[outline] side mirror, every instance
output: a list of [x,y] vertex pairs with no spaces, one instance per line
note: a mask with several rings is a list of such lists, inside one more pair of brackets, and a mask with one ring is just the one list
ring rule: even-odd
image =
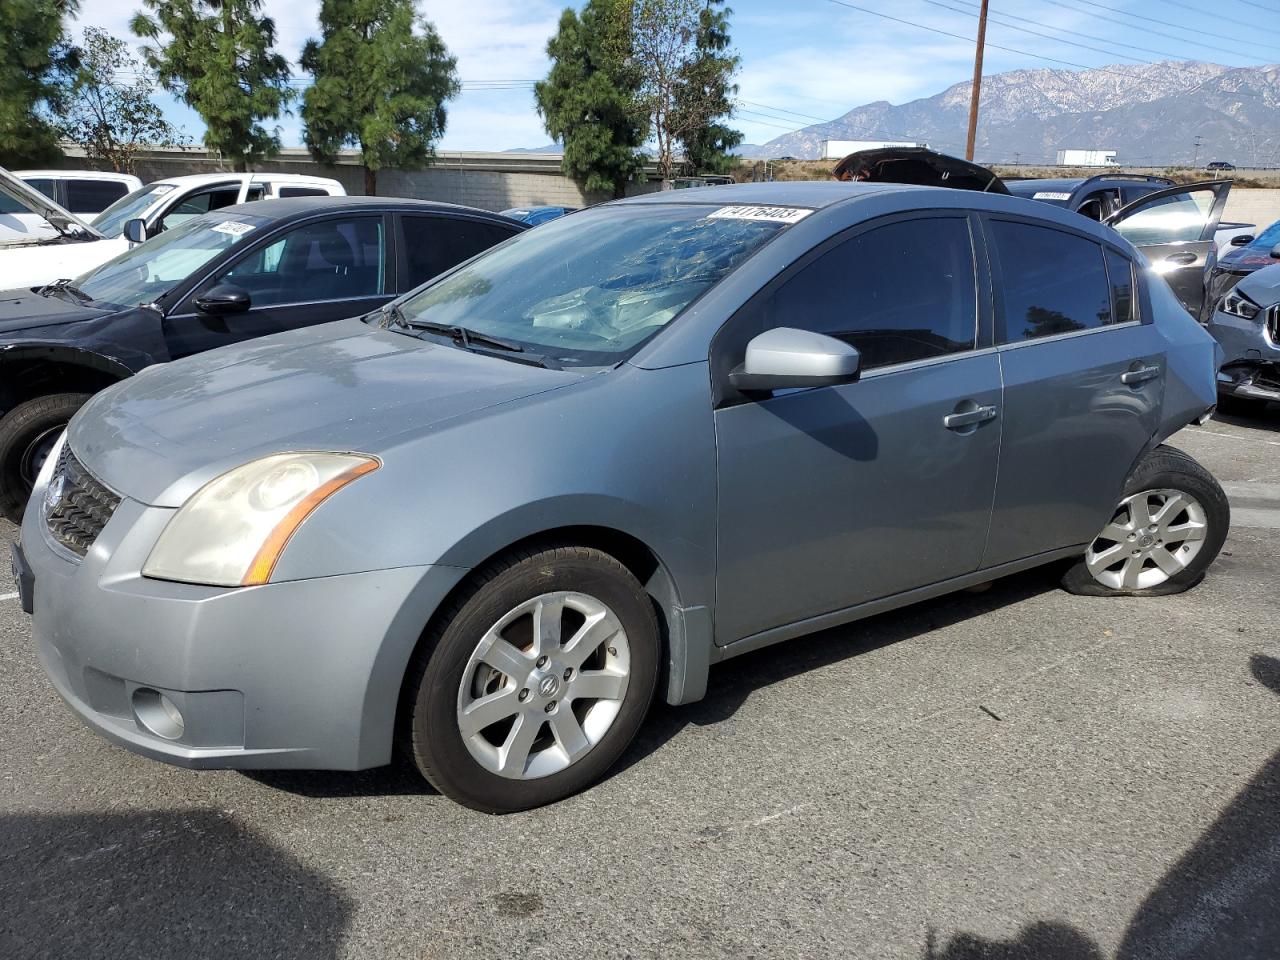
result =
[[132,219],[125,222],[122,232],[126,240],[132,244],[136,244],[144,242],[147,238],[147,233],[145,221],[141,219]]
[[224,315],[245,312],[251,308],[251,298],[247,291],[231,284],[219,283],[194,300],[195,307],[202,312],[213,315]]
[[748,343],[744,363],[730,374],[730,383],[736,389],[745,393],[771,391],[790,388],[813,387],[851,383],[858,379],[860,371],[860,354],[856,348],[840,340],[825,335],[793,328],[781,327],[759,334]]
[[1248,245],[1250,243],[1255,239],[1253,235],[1249,235],[1237,235],[1232,237],[1229,242],[1229,245],[1235,247],[1240,247]]

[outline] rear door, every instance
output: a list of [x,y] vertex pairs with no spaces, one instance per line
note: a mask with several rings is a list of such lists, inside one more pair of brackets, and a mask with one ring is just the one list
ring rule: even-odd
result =
[[983,219],[993,271],[996,313],[995,336],[1004,386],[1002,446],[993,515],[984,566],[991,567],[1092,541],[1109,517],[1132,466],[1158,428],[1165,369],[1165,342],[1150,322],[1139,290],[1137,265],[1119,247],[1106,245],[1085,233],[1005,214],[988,214]]
[[[355,213],[310,220],[267,238],[199,285],[165,321],[166,339],[173,359],[243,340],[360,315],[391,301],[395,288],[393,261],[388,252],[389,217],[375,213]],[[203,313],[195,304],[202,294],[222,283],[248,291],[252,306],[243,313],[213,316]]]
[[1221,219],[1231,184],[1231,180],[1219,180],[1169,188],[1151,193],[1123,207],[1105,221],[1136,246],[1147,256],[1156,272],[1166,280],[1184,306],[1193,316],[1200,317],[1205,303],[1206,282],[1216,260],[1215,232]]

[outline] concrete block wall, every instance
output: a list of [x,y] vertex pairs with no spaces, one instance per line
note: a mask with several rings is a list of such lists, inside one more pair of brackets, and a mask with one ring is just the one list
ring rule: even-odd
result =
[[1256,224],[1260,230],[1280,219],[1280,189],[1264,188],[1260,189],[1233,189],[1229,195],[1224,215],[1226,221],[1250,223]]

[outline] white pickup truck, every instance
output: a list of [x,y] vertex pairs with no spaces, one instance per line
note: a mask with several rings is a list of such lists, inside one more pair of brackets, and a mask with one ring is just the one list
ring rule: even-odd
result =
[[72,279],[128,249],[131,242],[125,235],[125,225],[135,220],[140,222],[129,229],[136,240],[151,236],[212,210],[258,199],[300,196],[342,196],[346,192],[337,180],[283,173],[222,173],[185,176],[156,181],[125,195],[87,224],[10,172],[0,169],[0,194],[49,223],[53,233],[0,239],[0,290],[39,285],[61,279]]

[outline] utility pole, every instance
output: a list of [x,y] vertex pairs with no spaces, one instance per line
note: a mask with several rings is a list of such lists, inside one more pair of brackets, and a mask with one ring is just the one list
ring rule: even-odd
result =
[[1198,153],[1203,141],[1203,137],[1197,134],[1194,139],[1193,168],[1198,167]]
[[981,0],[975,58],[975,64],[972,88],[965,159],[972,161],[974,156],[979,106],[988,9],[988,0]]

